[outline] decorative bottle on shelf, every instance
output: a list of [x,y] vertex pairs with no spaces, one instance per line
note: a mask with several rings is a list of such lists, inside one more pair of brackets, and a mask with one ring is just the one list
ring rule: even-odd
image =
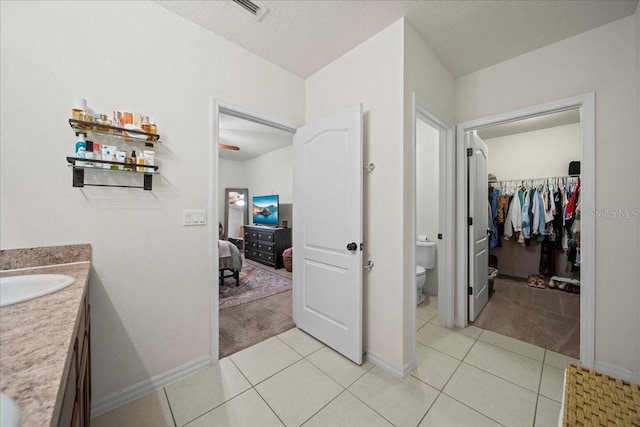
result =
[[77,140],[75,146],[75,157],[79,159],[84,159],[76,161],[76,166],[86,166],[86,162],[83,160],[87,157],[85,156],[86,150],[86,134],[78,131],[77,136]]

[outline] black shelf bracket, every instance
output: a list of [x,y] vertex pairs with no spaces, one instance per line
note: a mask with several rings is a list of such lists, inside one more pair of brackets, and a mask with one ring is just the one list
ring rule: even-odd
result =
[[[141,186],[120,185],[110,184],[93,184],[84,182],[85,174],[84,175],[85,169],[108,172],[114,170],[100,167],[82,167],[76,166],[76,161],[82,161],[87,162],[87,160],[74,157],[67,157],[67,161],[72,167],[72,171],[73,187],[80,188],[87,186],[126,188],[137,188],[150,191],[152,190],[153,173],[147,173],[135,171],[122,170],[118,170],[118,172],[138,174],[143,174],[143,185]],[[119,162],[100,160],[90,160],[91,163],[110,164],[119,165],[123,167],[136,167],[135,165]],[[145,168],[157,170],[159,166],[151,165],[146,165]]]

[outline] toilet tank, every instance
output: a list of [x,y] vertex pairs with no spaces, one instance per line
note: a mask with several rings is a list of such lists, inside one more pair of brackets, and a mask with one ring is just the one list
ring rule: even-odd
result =
[[436,242],[428,241],[416,241],[416,265],[422,266],[426,269],[432,269],[435,267],[436,255]]

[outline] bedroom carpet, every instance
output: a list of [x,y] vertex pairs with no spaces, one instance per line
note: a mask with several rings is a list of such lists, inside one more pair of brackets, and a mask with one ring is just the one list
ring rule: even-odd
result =
[[572,357],[579,359],[580,335],[580,295],[549,288],[542,289],[527,286],[526,282],[522,279],[499,277],[494,281],[494,292],[473,325],[485,329],[523,341]]
[[224,309],[247,303],[253,301],[272,295],[292,289],[292,282],[290,278],[285,277],[274,270],[245,261],[244,260],[242,269],[240,273],[240,286],[236,286],[236,281],[232,278],[226,278],[223,286],[219,286],[220,309]]
[[295,327],[292,318],[292,294],[290,290],[251,302],[220,310],[219,315],[220,328],[219,333],[219,357],[222,358]]

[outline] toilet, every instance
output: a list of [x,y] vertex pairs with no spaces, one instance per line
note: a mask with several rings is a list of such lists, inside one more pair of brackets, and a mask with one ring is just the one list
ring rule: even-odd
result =
[[426,281],[427,270],[431,270],[435,267],[436,253],[436,242],[429,241],[417,240],[416,243],[416,276],[417,298],[417,305],[423,302],[425,298],[423,291],[423,287]]

